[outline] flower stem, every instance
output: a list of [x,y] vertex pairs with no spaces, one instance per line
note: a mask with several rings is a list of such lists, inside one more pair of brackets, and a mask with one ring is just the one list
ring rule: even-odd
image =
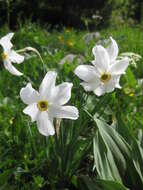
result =
[[32,47],[26,47],[22,49],[15,51],[18,53],[32,52],[34,52],[37,56],[38,54],[38,58],[39,57],[41,62],[42,62],[44,72],[45,71],[47,70],[45,66],[46,66],[44,63],[44,62],[38,50]]
[[33,139],[33,135],[31,130],[29,122],[27,122],[28,124],[29,133],[31,137],[30,140],[31,138],[31,143],[33,151],[36,157],[37,154],[37,151],[36,147],[35,142]]

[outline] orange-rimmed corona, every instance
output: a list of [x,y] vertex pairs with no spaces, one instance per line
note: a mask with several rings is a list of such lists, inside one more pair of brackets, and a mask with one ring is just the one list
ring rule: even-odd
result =
[[38,109],[41,111],[47,111],[48,109],[48,101],[39,101],[37,104]]
[[7,55],[4,51],[1,55],[3,62],[7,57]]
[[100,78],[100,80],[104,83],[108,82],[111,78],[111,75],[108,73],[103,73]]

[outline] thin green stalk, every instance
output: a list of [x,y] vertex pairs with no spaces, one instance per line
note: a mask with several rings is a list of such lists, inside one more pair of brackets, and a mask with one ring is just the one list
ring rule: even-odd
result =
[[96,103],[95,106],[95,107],[92,112],[94,113],[98,110],[97,109],[99,110],[100,105],[102,105],[102,102],[103,104],[107,97],[108,99],[109,95],[110,94],[106,94],[103,98],[103,99]]
[[27,76],[26,75],[22,75],[22,77],[32,84],[33,84],[32,80]]
[[38,50],[32,47],[26,47],[22,49],[15,51],[18,53],[32,52],[34,52],[37,56],[38,54],[38,58],[39,56],[41,63],[42,61],[43,69],[44,73],[48,72],[47,71],[46,65],[45,65],[43,60]]
[[33,136],[29,122],[27,122],[28,126],[28,128],[30,136],[30,140],[32,145],[33,151],[35,155],[35,156],[39,154],[36,153],[38,153],[36,147],[35,140],[34,142]]

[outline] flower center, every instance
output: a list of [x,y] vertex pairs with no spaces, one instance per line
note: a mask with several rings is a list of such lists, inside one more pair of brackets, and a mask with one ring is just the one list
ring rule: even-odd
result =
[[41,111],[47,111],[48,109],[48,101],[39,101],[37,104],[38,109]]
[[1,55],[3,62],[7,57],[7,55],[4,51]]
[[103,73],[100,78],[100,80],[104,83],[108,82],[111,78],[111,75],[108,73]]

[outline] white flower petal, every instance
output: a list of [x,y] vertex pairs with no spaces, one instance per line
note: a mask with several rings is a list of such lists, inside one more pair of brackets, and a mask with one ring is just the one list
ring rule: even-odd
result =
[[92,50],[93,53],[95,57],[95,64],[100,71],[102,72],[106,72],[108,69],[110,62],[109,56],[107,51],[104,47],[100,45],[96,45]]
[[78,116],[78,111],[76,107],[72,106],[51,106],[51,108],[49,110],[49,114],[53,117],[59,118],[63,118],[75,120],[77,119],[79,115]]
[[112,78],[108,81],[110,82],[105,83],[103,87],[104,87],[104,91],[107,92],[111,92],[116,88],[121,88],[120,83],[119,85],[120,79],[121,76],[119,75],[114,75],[110,77]]
[[97,77],[98,79],[98,73],[96,72],[96,68],[94,66],[88,65],[81,65],[77,67],[74,72],[79,78],[87,82],[95,79],[95,81]]
[[101,73],[101,69],[97,66],[96,61],[97,60],[94,60],[90,62],[94,65],[94,68],[98,77],[100,77]]
[[53,89],[55,88],[55,85],[57,73],[53,71],[49,71],[45,76],[40,86],[39,90],[41,97],[46,98],[49,100],[51,98]]
[[85,82],[80,83],[83,87],[85,91],[93,91],[100,85],[100,81],[98,80],[94,82],[87,82],[89,83]]
[[55,134],[55,130],[54,128],[52,119],[50,118],[49,117],[47,112],[40,112],[38,115],[37,126],[38,124],[38,129],[41,134],[45,136],[53,135]]
[[24,56],[21,55],[17,53],[13,50],[11,50],[8,55],[9,60],[12,62],[20,64],[21,63],[24,61]]
[[112,64],[110,68],[109,67],[109,72],[113,75],[118,75],[125,74],[125,70],[126,70],[129,64],[129,59],[126,57],[121,60],[119,60]]
[[116,85],[116,89],[117,88],[121,89],[122,88],[118,82]]
[[105,83],[103,87],[104,87],[104,92],[107,93],[111,92],[116,88],[117,80],[117,76],[116,78],[114,77],[112,78],[111,78],[109,82]]
[[[120,76],[121,78],[120,74],[118,77],[116,74],[115,78],[116,76],[115,80],[116,82],[115,83],[115,87],[121,89],[122,88],[119,83],[120,81]],[[113,76],[112,75],[112,77],[113,77]]]
[[10,40],[11,40],[12,36],[13,38],[14,33],[10,33],[0,39],[0,43],[2,46],[5,52],[6,52],[12,48],[13,46],[13,45]]
[[97,94],[95,95],[100,96],[104,94],[105,93],[104,90],[103,85],[101,85],[96,89],[94,90],[94,94]]
[[120,75],[115,75],[117,76],[111,76],[111,78],[107,83],[103,84],[101,84],[98,88],[94,90],[94,93],[98,96],[100,96],[106,93],[112,92],[115,88],[121,88],[120,83],[119,85]]
[[22,100],[25,104],[33,104],[34,102],[38,102],[40,94],[39,96],[39,94],[36,90],[32,88],[31,83],[29,83],[25,86],[27,87],[22,88],[20,92],[20,96]]
[[57,86],[53,89],[53,94],[51,98],[53,99],[51,101],[55,103],[53,104],[62,105],[63,105],[69,101],[71,97],[71,89],[73,85],[72,83],[65,82]]
[[33,122],[37,120],[38,115],[39,111],[37,107],[37,104],[35,103],[33,104],[31,104],[26,107],[23,111],[23,112],[31,117],[32,121]]
[[111,63],[112,61],[113,63],[114,59],[115,61],[118,55],[118,51],[119,52],[118,46],[115,40],[111,37],[110,36],[111,44],[110,43],[109,47],[106,48],[107,51],[109,55]]
[[18,76],[24,75],[16,69],[11,63],[9,60],[5,60],[7,61],[4,61],[4,65],[7,70],[12,74]]

